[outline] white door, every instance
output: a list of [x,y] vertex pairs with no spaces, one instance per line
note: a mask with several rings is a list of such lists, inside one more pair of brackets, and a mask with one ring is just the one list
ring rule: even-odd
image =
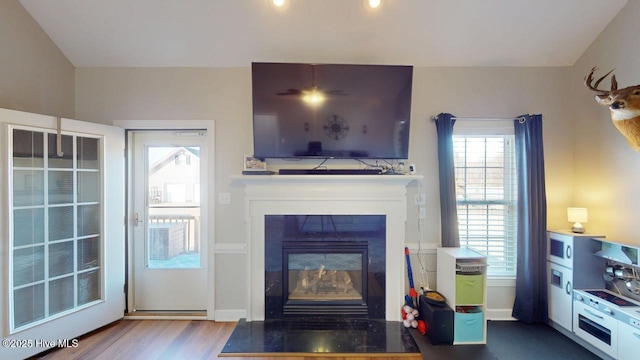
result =
[[129,131],[131,152],[132,228],[130,240],[133,252],[133,311],[155,311],[164,310],[184,311],[191,310],[207,310],[207,231],[205,225],[207,217],[206,201],[201,201],[200,194],[208,192],[201,187],[207,187],[208,148],[206,130],[180,130],[176,131]]
[[22,359],[56,346],[78,346],[77,337],[123,317],[125,268],[124,234],[124,132],[120,128],[62,118],[59,132],[56,118],[52,117],[4,109],[0,109],[0,161],[2,168],[0,180],[0,233],[2,246],[0,252],[2,295],[0,299],[0,319],[3,345],[0,349],[0,359]]

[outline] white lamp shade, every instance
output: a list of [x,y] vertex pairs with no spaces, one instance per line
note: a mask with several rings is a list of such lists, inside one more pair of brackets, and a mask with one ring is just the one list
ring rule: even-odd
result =
[[568,221],[571,222],[584,223],[588,222],[588,216],[587,209],[585,208],[569,207],[567,210]]

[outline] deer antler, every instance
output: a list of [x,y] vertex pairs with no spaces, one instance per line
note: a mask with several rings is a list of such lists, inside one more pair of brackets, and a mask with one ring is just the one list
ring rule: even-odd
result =
[[614,74],[611,79],[611,90],[607,91],[607,90],[598,89],[599,84],[609,75],[615,70],[613,69],[611,70],[603,76],[598,79],[593,86],[591,84],[594,79],[594,74],[596,70],[597,72],[598,67],[593,67],[588,75],[585,79],[584,84],[591,90],[600,93],[600,95],[606,95],[612,92],[617,90],[617,81]]

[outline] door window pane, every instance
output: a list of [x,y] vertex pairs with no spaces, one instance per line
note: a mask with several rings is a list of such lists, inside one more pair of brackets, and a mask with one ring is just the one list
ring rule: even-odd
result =
[[48,209],[49,223],[49,240],[52,241],[65,239],[69,239],[73,237],[73,224],[74,220],[73,211],[73,206],[65,206],[63,207],[51,207]]
[[98,202],[100,199],[100,188],[95,185],[100,183],[99,172],[86,172],[82,171],[77,173],[78,179],[77,187],[78,189],[78,203],[91,202]]
[[44,278],[44,246],[37,246],[14,250],[13,255],[13,276],[14,286],[19,286],[43,280]]
[[200,206],[200,147],[176,147],[147,147],[147,154],[148,165],[147,172],[149,186],[147,200],[148,207],[147,238],[147,267],[152,268],[200,268],[200,236],[199,232]]
[[92,268],[96,267],[100,265],[99,261],[100,247],[100,240],[97,236],[96,237],[83,239],[78,240],[78,253],[77,264],[78,270],[83,270]]
[[57,243],[49,245],[49,277],[55,277],[67,274],[72,273],[74,269],[73,260],[73,241],[65,241],[67,242]]
[[13,202],[14,206],[27,206],[44,205],[44,171],[38,170],[13,170]]
[[13,219],[14,235],[14,246],[20,246],[44,243],[44,208],[35,208],[33,209],[25,209],[15,210]]
[[78,305],[82,305],[90,302],[96,300],[100,299],[100,274],[97,270],[83,273],[78,275]]
[[13,292],[14,300],[14,327],[19,327],[42,319],[45,317],[44,284],[40,283],[35,285],[17,289]]
[[44,166],[43,135],[41,132],[37,132],[15,129],[13,132],[13,157],[14,167],[31,167],[40,168]]
[[69,171],[49,171],[48,183],[49,204],[58,204],[73,203],[73,189],[74,185],[73,176],[73,172]]
[[72,275],[61,279],[54,280],[49,283],[49,313],[52,315],[73,308],[74,304],[74,279]]
[[83,205],[78,207],[78,212],[77,217],[78,223],[78,236],[94,235],[99,233],[100,229],[100,205]]
[[78,169],[99,169],[100,164],[98,154],[99,156],[99,139],[91,138],[77,137],[77,165]]
[[49,168],[72,168],[73,164],[73,136],[63,135],[61,136],[62,142],[62,156],[58,156],[57,151],[57,134],[48,134],[48,162]]

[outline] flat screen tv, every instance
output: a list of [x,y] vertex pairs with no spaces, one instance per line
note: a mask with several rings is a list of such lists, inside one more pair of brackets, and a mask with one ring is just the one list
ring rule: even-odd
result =
[[254,156],[258,158],[307,158],[366,159],[408,159],[408,154],[413,66],[279,63],[252,63],[253,130],[254,136]]

